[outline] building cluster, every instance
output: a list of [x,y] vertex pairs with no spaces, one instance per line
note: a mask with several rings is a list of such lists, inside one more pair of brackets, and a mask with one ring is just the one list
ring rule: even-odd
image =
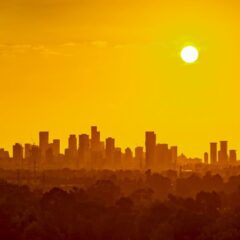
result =
[[220,164],[222,165],[233,164],[237,162],[237,154],[236,150],[233,149],[228,151],[228,142],[226,141],[220,141],[220,148],[218,151],[218,143],[214,142],[210,143],[210,154],[207,152],[204,153],[204,163],[209,164]]
[[51,143],[49,140],[49,132],[39,132],[39,145],[29,144],[23,145],[19,143],[14,144],[12,157],[10,157],[9,153],[3,149],[0,149],[0,167],[29,169],[66,168],[78,169],[82,168],[91,169],[150,169],[163,170],[175,168],[175,165],[177,161],[177,147],[170,147],[166,144],[156,144],[156,134],[153,132],[146,132],[145,148],[140,146],[136,147],[133,152],[129,147],[124,150],[116,146],[114,138],[108,137],[105,141],[101,141],[99,132],[96,126],[91,126],[91,135],[83,134],[78,136],[73,134],[68,137],[68,146],[62,154],[60,151],[60,139],[54,139]]
[[147,169],[163,170],[174,169],[175,169],[177,162],[178,154],[178,150],[176,146],[173,146],[169,148],[168,144],[157,144],[156,139],[156,134],[153,132],[146,132],[145,139],[145,165]]
[[17,142],[13,147],[13,152],[11,158],[8,151],[0,148],[0,168],[27,169],[58,169],[62,168],[81,169],[129,169],[150,169],[158,171],[162,171],[172,169],[176,169],[180,166],[188,164],[201,164],[202,162],[206,164],[224,164],[237,162],[237,157],[236,150],[232,150],[228,151],[227,141],[220,141],[220,151],[217,143],[210,143],[210,154],[204,152],[204,159],[194,159],[188,158],[183,155],[178,155],[178,150],[177,146],[168,146],[168,144],[163,144],[157,143],[155,132],[145,132],[145,147],[139,146],[134,149],[127,148],[124,150],[116,146],[114,138],[110,137],[101,142],[100,133],[96,126],[92,126],[90,135],[86,134],[76,135],[69,135],[67,148],[61,154],[60,147],[60,139],[54,139],[51,143],[49,140],[49,132],[39,132],[39,144],[26,144],[22,145]]

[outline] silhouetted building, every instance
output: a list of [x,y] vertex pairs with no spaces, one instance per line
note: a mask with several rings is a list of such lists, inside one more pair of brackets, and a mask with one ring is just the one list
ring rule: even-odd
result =
[[45,155],[46,161],[46,163],[44,164],[50,165],[48,164],[52,165],[54,161],[53,147],[53,143],[52,143],[50,144],[49,145],[49,146],[46,152],[46,157]]
[[94,151],[99,151],[100,147],[100,133],[101,132],[97,131],[97,127],[96,126],[92,126],[91,129],[91,150]]
[[236,163],[237,159],[237,155],[236,150],[230,150],[229,153],[229,161],[232,163]]
[[106,166],[108,166],[109,168],[109,166],[114,168],[115,166],[114,160],[115,146],[115,139],[113,138],[107,138],[106,141],[105,158],[106,156]]
[[25,159],[29,159],[31,154],[32,145],[30,144],[25,144],[24,147],[24,155]]
[[[210,143],[210,153],[204,152],[204,158],[189,158],[184,155],[178,156],[178,146],[173,146],[169,147],[168,144],[156,144],[156,133],[149,131],[145,133],[145,148],[140,146],[135,148],[135,153],[133,158],[133,153],[130,148],[126,148],[125,152],[121,152],[121,148],[115,148],[115,138],[108,137],[105,142],[100,140],[100,133],[96,126],[91,126],[91,138],[86,134],[79,135],[79,141],[77,141],[77,137],[73,134],[68,137],[68,148],[66,148],[64,154],[60,154],[60,139],[54,139],[52,143],[49,143],[49,132],[39,132],[39,146],[28,144],[24,144],[24,150],[20,143],[13,146],[13,151],[12,158],[9,157],[9,152],[1,148],[0,151],[0,168],[26,167],[29,169],[32,165],[37,166],[41,169],[75,168],[98,169],[144,169],[150,171],[164,171],[165,173],[172,172],[166,170],[177,170],[179,166],[186,170],[202,171],[203,170],[216,170],[221,169],[228,164],[238,165],[236,149],[228,151],[228,141],[220,141],[220,150],[218,151],[218,144],[215,142]],[[202,165],[203,162],[211,166]],[[211,164],[217,164],[212,168]]]
[[228,148],[227,146],[228,142],[226,141],[221,141],[220,144],[220,148],[219,159],[219,163],[227,163],[228,161]]
[[157,144],[156,149],[156,161],[155,168],[159,170],[166,170],[170,169],[172,165],[171,154],[171,153],[168,148],[168,144]]
[[47,149],[48,151],[49,137],[49,132],[40,132],[39,135],[39,144],[41,155],[44,160],[46,153]]
[[80,161],[80,165],[85,167],[88,168],[89,166],[90,149],[90,144],[89,135],[85,134],[83,134],[79,136],[79,153]]
[[2,148],[0,150],[0,158],[3,159],[9,159],[9,152],[5,150]]
[[115,148],[114,156],[114,160],[116,168],[121,169],[123,168],[122,161],[122,155],[121,148]]
[[37,168],[39,168],[40,164],[41,156],[41,151],[39,147],[35,145],[33,145],[31,149],[30,160],[30,162],[34,172],[36,172]]
[[145,135],[145,141],[146,157],[146,168],[150,168],[154,167],[155,162],[155,158],[156,142],[156,134],[153,132],[146,132]]
[[172,146],[170,149],[171,158],[172,168],[174,168],[175,169],[177,164],[178,154],[178,147],[176,146]]
[[102,151],[101,147],[100,136],[100,132],[98,131],[96,126],[92,126],[91,129],[91,167],[94,168],[102,168],[103,162],[104,148]]
[[136,147],[135,150],[135,162],[136,168],[138,168],[143,169],[145,165],[144,162],[144,151],[143,147]]
[[206,151],[204,154],[204,163],[207,164],[208,164],[208,153]]
[[53,156],[56,157],[60,154],[60,140],[58,139],[54,139],[52,145]]
[[131,149],[130,148],[126,148],[125,150],[124,159],[124,164],[127,169],[132,169],[133,167],[133,154]]
[[22,167],[23,161],[22,163],[23,159],[23,148],[21,144],[17,143],[13,146],[13,159],[16,164],[17,167],[21,167],[20,166]]
[[74,134],[70,135],[68,141],[69,157],[76,157],[77,153],[77,139],[76,135],[72,135]]
[[210,143],[210,163],[212,164],[216,164],[217,162],[217,152],[218,154],[217,149],[217,143]]

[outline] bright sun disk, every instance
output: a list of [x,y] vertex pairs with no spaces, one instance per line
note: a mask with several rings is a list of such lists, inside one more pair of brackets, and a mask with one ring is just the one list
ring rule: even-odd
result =
[[197,48],[192,46],[187,46],[183,48],[181,52],[181,57],[184,62],[189,63],[193,63],[197,61],[199,57],[199,52]]

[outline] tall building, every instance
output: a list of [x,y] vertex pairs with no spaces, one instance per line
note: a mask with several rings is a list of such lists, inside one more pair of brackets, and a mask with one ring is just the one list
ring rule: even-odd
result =
[[132,169],[134,167],[133,164],[133,154],[131,149],[130,148],[126,148],[125,150],[124,159],[124,166],[128,169]]
[[136,147],[135,150],[135,164],[136,168],[141,169],[143,169],[145,165],[144,164],[144,151],[143,147]]
[[176,146],[172,146],[170,149],[170,153],[171,157],[172,167],[175,169],[177,165],[178,153],[178,147]]
[[168,144],[157,144],[156,149],[156,163],[155,165],[156,169],[161,170],[167,170],[172,168],[172,164],[171,153],[169,149],[168,148]]
[[217,157],[218,153],[217,148],[217,143],[213,142],[211,143],[210,144],[210,163],[212,164],[216,164],[217,162]]
[[208,153],[206,151],[204,154],[204,163],[207,164],[208,164]]
[[228,145],[227,147],[228,142],[226,141],[221,141],[220,144],[220,151],[219,158],[220,156],[219,161],[219,163],[227,163],[228,161]]
[[73,135],[73,134],[69,136],[68,141],[68,145],[69,153],[70,157],[76,157],[77,153],[77,139],[76,135]]
[[156,142],[156,134],[153,132],[146,132],[145,135],[145,144],[146,160],[146,168],[152,168],[154,166],[155,162],[155,158]]
[[114,157],[115,165],[117,169],[121,169],[123,168],[122,163],[122,152],[121,148],[115,148],[114,155]]
[[16,164],[17,167],[22,166],[23,162],[22,163],[23,159],[23,148],[21,144],[17,143],[14,145],[13,146],[13,159]]
[[100,133],[101,132],[97,131],[97,127],[96,126],[92,126],[91,129],[91,150],[94,151],[99,151],[100,147]]
[[111,168],[114,167],[115,163],[114,162],[115,144],[115,139],[113,138],[107,138],[106,141],[105,155],[106,159],[106,166],[111,167]]
[[53,156],[56,157],[60,154],[60,140],[58,139],[54,139],[52,144]]
[[[79,166],[79,160],[78,153],[79,153],[79,157],[80,155],[80,151],[78,152],[77,145],[77,139],[76,135],[72,134],[71,134],[68,139],[68,147],[69,148],[65,149],[65,165],[66,163],[69,167],[78,168]],[[81,151],[82,164],[84,159],[84,161],[87,160],[82,158],[86,158],[83,152],[82,153]]]
[[39,147],[35,145],[33,145],[31,149],[30,161],[32,168],[33,166],[33,171],[35,172],[39,166],[40,161],[41,157],[41,152]]
[[103,164],[103,160],[104,152],[101,148],[100,136],[100,132],[98,131],[96,126],[92,126],[91,129],[91,167],[94,168],[102,168]]
[[235,163],[237,160],[237,155],[236,150],[230,150],[229,153],[229,160],[231,163]]
[[90,150],[90,144],[89,135],[85,134],[81,134],[83,135],[79,135],[79,150],[78,148],[80,160],[80,164],[79,166],[78,164],[78,168],[81,164],[81,166],[88,168],[89,168],[89,164]]
[[46,157],[45,155],[46,163],[47,164],[52,164],[54,160],[54,156],[55,158],[53,151],[53,143],[51,143],[47,146],[49,146],[46,152]]
[[29,159],[30,158],[32,145],[30,144],[25,144],[24,147],[24,155],[25,159]]
[[49,143],[49,132],[40,132],[39,135],[39,145],[42,158],[44,159],[46,155],[46,150],[47,152],[49,145],[48,147]]

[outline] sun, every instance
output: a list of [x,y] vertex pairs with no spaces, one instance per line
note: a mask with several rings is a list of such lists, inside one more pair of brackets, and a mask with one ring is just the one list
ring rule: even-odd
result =
[[191,63],[193,63],[197,61],[199,57],[199,52],[197,48],[193,46],[188,46],[184,47],[181,51],[181,57],[183,61],[190,64]]

